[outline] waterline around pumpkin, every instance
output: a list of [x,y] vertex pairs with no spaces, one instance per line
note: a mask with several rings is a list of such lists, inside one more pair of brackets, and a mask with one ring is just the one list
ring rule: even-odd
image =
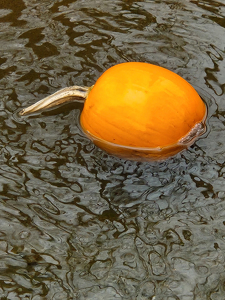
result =
[[121,145],[106,141],[100,138],[95,136],[88,131],[82,126],[82,122],[80,120],[80,125],[82,130],[87,137],[98,147],[107,152],[108,154],[116,156],[120,158],[138,161],[161,161],[173,156],[189,147],[202,135],[206,132],[206,125],[207,111],[202,121],[194,126],[185,136],[180,139],[177,143],[163,147],[157,147],[153,148],[147,147],[133,147]]

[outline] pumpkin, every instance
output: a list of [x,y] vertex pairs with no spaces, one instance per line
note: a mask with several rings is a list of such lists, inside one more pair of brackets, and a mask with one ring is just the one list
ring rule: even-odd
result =
[[[42,105],[37,104],[33,105],[33,110],[25,109],[22,114],[34,111],[41,108],[48,107],[64,102],[66,98],[70,100],[74,96],[86,99],[83,110],[81,114],[80,123],[85,134],[99,147],[114,155],[131,159],[142,160],[157,160],[164,159],[175,154],[191,145],[199,135],[205,132],[206,106],[194,88],[188,82],[178,75],[169,70],[152,64],[137,62],[129,62],[113,66],[103,73],[92,88],[87,88],[73,87],[62,90],[61,93],[67,91],[67,95],[62,95],[58,92],[49,97],[40,101]],[[69,92],[72,88],[77,91],[70,95]]]

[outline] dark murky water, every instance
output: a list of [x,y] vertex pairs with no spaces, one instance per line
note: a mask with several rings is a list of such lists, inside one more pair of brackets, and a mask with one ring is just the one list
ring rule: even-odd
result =
[[[0,300],[34,299],[114,300],[118,299],[157,300],[221,300],[225,298],[225,137],[225,97],[225,1],[201,0],[167,0],[163,1],[105,0],[44,0],[39,2],[34,0],[0,0],[0,88],[1,92],[0,113],[1,126],[0,145]],[[209,105],[208,132],[188,150],[164,162],[158,163],[140,163],[122,160],[110,156],[94,146],[82,133],[78,125],[82,104],[75,103],[28,118],[21,118],[17,113],[23,108],[63,87],[75,84],[89,86],[110,66],[124,61],[143,61],[161,65],[179,74],[195,86]]]

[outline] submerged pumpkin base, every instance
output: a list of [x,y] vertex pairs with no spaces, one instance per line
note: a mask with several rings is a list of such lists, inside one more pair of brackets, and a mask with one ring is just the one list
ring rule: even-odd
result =
[[105,151],[109,154],[123,159],[127,159],[137,161],[149,161],[147,162],[156,161],[161,161],[169,158],[186,149],[192,145],[198,137],[205,133],[206,129],[205,123],[206,115],[203,121],[195,125],[187,135],[182,138],[175,144],[163,147],[148,148],[146,147],[131,147],[115,144],[104,140],[100,138],[95,136],[86,130],[82,125],[82,121],[80,121],[81,126],[83,131],[88,138],[98,147]]

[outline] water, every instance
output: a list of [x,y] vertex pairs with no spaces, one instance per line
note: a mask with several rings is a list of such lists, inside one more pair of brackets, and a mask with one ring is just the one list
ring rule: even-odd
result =
[[[0,153],[0,300],[30,299],[79,300],[89,299],[170,300],[220,300],[225,298],[225,200],[224,174],[225,170],[224,114],[225,60],[225,2],[209,0],[151,1],[116,0],[112,1],[88,0],[46,0],[39,2],[32,0],[0,0],[0,88],[1,92],[0,113],[1,122]],[[27,118],[18,116],[21,109],[64,87],[72,85],[91,86],[108,67],[126,61],[143,61],[163,66],[181,75],[195,87],[206,101],[209,111],[207,133],[187,150],[164,162],[158,163],[142,163],[119,159],[108,155],[93,145],[84,135],[79,126],[79,117],[83,106],[78,102]]]

